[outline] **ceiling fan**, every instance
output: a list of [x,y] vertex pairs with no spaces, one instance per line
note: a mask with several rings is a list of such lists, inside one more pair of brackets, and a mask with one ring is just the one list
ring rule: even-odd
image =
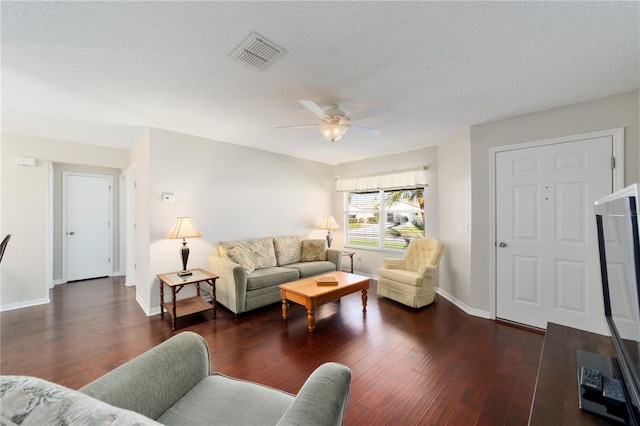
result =
[[321,108],[318,104],[310,100],[300,100],[299,102],[310,111],[322,119],[321,124],[312,124],[291,126],[275,127],[282,129],[313,127],[319,127],[322,135],[329,141],[334,142],[338,140],[350,129],[358,133],[370,136],[376,136],[380,134],[379,130],[369,128],[351,124],[351,122],[360,120],[385,113],[390,110],[388,106],[382,105],[347,116],[337,105],[331,105],[326,109]]

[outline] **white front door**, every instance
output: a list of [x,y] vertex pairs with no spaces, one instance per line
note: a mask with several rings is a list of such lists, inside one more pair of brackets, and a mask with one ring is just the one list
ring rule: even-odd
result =
[[496,283],[496,317],[523,324],[545,329],[548,321],[580,329],[606,334],[599,269],[595,221],[593,206],[595,200],[612,192],[613,173],[611,168],[612,136],[497,152],[496,157]]
[[111,251],[111,230],[112,202],[111,197],[112,177],[108,175],[96,175],[64,173],[63,178],[65,206],[65,219],[63,223],[66,228],[63,233],[66,243],[66,280],[70,281],[107,276],[112,274]]

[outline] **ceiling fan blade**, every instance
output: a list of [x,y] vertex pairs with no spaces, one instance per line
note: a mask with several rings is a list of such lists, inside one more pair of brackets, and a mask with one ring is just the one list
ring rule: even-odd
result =
[[369,136],[378,136],[381,132],[381,131],[374,129],[364,127],[355,125],[351,125],[350,124],[349,129],[357,133],[358,133]]
[[349,115],[348,118],[352,121],[356,121],[375,116],[383,114],[390,111],[390,108],[386,105],[379,105],[379,106],[366,110]]
[[274,127],[277,129],[286,129],[301,128],[318,127],[321,125],[317,124],[307,124],[305,125],[300,125],[286,126],[282,126]]
[[313,101],[309,100],[300,100],[299,103],[301,104],[313,113],[319,117],[325,119],[323,118],[328,118],[329,116],[324,110]]

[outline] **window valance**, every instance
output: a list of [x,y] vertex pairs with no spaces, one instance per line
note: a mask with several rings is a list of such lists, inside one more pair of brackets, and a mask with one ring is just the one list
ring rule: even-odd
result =
[[401,171],[382,172],[366,176],[348,177],[336,177],[336,187],[338,192],[361,191],[388,189],[399,189],[421,187],[428,187],[428,166]]

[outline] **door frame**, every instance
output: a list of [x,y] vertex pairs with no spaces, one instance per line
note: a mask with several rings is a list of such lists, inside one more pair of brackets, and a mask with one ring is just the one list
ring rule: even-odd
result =
[[496,216],[496,158],[498,153],[508,151],[539,147],[547,145],[557,144],[604,137],[612,137],[613,147],[612,151],[615,158],[615,167],[613,170],[613,185],[612,192],[624,188],[624,128],[615,128],[606,130],[548,139],[490,148],[490,176],[489,195],[490,215],[489,230],[490,240],[488,250],[489,250],[490,298],[490,319],[496,319],[497,277],[496,271],[497,267],[496,263],[497,255]]
[[109,223],[111,224],[108,241],[110,257],[112,260],[110,263],[110,271],[109,276],[113,276],[113,267],[114,263],[113,258],[113,217],[114,213],[113,186],[114,184],[112,175],[104,174],[67,171],[62,171],[62,202],[61,209],[62,215],[61,219],[62,225],[62,254],[61,258],[62,264],[62,282],[67,284],[68,252],[68,244],[66,231],[68,226],[67,220],[68,218],[68,187],[67,182],[69,176],[108,178],[110,187],[109,196]]

